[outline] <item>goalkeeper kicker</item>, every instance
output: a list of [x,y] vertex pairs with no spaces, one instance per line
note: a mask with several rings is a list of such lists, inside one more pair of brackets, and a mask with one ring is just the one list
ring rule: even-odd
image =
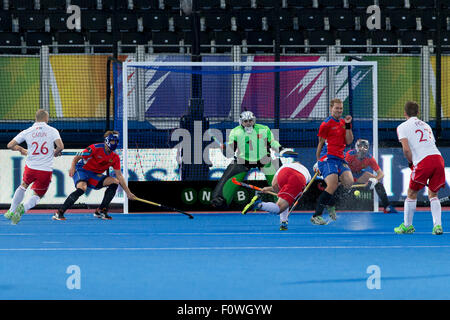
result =
[[235,193],[239,187],[231,181],[234,178],[240,182],[244,180],[250,170],[256,168],[263,172],[269,185],[271,185],[273,177],[279,167],[278,162],[272,159],[270,155],[270,148],[276,152],[280,152],[280,156],[296,154],[283,148],[275,138],[270,128],[264,125],[256,123],[256,118],[251,111],[245,111],[240,114],[238,126],[231,130],[228,141],[220,147],[226,156],[234,158],[225,171],[215,188],[212,194],[212,204],[216,209],[223,210],[229,206]]

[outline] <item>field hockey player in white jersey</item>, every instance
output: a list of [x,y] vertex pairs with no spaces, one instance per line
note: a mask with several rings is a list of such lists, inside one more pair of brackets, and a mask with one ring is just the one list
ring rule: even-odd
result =
[[[18,151],[27,158],[21,185],[16,189],[9,209],[4,216],[14,224],[18,223],[25,212],[36,206],[47,191],[51,181],[53,169],[54,156],[60,156],[64,146],[58,130],[48,125],[49,115],[47,111],[40,109],[36,113],[35,122],[31,127],[21,132],[8,143],[7,148],[14,151]],[[32,197],[24,204],[20,203],[23,201],[27,188],[31,185],[34,192]],[[19,145],[26,141],[27,150]]]
[[415,230],[412,224],[417,202],[417,193],[426,186],[428,186],[428,193],[433,221],[433,225],[432,234],[439,235],[443,234],[441,218],[441,205],[437,195],[439,190],[445,186],[445,167],[444,160],[435,143],[435,139],[431,127],[426,123],[417,118],[419,111],[419,105],[415,102],[409,101],[405,103],[404,112],[406,121],[401,124],[397,127],[397,134],[403,150],[404,155],[409,162],[409,166],[412,170],[406,199],[404,205],[404,222],[398,227],[393,230],[398,234],[407,234],[414,233]]
[[308,183],[311,179],[311,176],[307,168],[303,166],[300,162],[292,162],[294,163],[285,164],[278,169],[274,176],[271,186],[262,189],[262,193],[270,192],[274,192],[278,194],[278,200],[276,203],[272,202],[264,202],[260,200],[260,194],[256,194],[248,204],[243,209],[242,214],[246,214],[249,210],[261,210],[272,214],[276,214],[280,216],[280,230],[284,231],[288,229],[289,208],[302,193]]

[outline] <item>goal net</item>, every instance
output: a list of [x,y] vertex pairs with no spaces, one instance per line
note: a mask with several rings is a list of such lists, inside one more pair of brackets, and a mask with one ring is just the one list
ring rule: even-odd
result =
[[[377,62],[251,62],[178,62],[157,60],[146,62],[123,62],[114,70],[115,104],[114,127],[122,133],[120,151],[124,176],[128,180],[143,181],[160,180],[171,181],[219,179],[231,159],[224,156],[218,145],[227,140],[227,133],[237,125],[241,111],[252,111],[256,117],[256,122],[270,127],[276,139],[285,147],[292,148],[299,152],[302,161],[310,170],[315,162],[315,150],[318,142],[317,133],[321,122],[329,116],[329,104],[332,99],[339,98],[344,102],[344,116],[350,114],[353,118],[354,143],[358,138],[369,139],[372,155],[378,160]],[[265,179],[260,172],[250,172],[248,179]],[[127,199],[124,199],[124,210],[127,211]],[[378,201],[374,201],[374,208],[378,209]]]

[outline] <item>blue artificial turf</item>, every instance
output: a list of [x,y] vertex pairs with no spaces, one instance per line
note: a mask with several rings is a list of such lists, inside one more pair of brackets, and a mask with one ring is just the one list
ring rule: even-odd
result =
[[[289,231],[279,231],[279,220],[277,216],[255,213],[244,216],[240,214],[195,214],[193,221],[180,214],[112,214],[113,220],[105,221],[94,218],[91,214],[67,214],[67,221],[51,221],[51,214],[26,214],[17,226],[11,225],[9,221],[0,216],[0,299],[107,299],[206,300],[250,300],[353,299],[450,299],[450,236],[445,231],[450,222],[449,213],[443,212],[444,235],[432,236],[432,220],[430,212],[417,212],[414,217],[415,235],[396,235],[392,230],[403,221],[403,213],[388,215],[380,213],[338,212],[338,220],[326,226],[316,226],[309,223],[310,214],[298,213],[290,216]],[[70,289],[73,277],[70,266],[78,267],[80,288]],[[376,282],[371,278],[373,270],[378,270],[380,282]],[[370,286],[379,283],[379,290]]]

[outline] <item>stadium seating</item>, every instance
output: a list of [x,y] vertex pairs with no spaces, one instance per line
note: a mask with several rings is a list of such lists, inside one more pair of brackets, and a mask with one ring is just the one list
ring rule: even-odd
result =
[[107,31],[108,27],[108,19],[110,19],[110,15],[104,12],[103,12],[97,10],[93,11],[89,11],[83,12],[82,16],[81,17],[81,27],[83,31],[98,31],[103,32]]
[[[180,49],[179,50],[179,45],[180,39],[179,35],[172,32],[162,31],[160,32],[154,32],[152,33],[152,37],[153,49],[155,53],[165,52],[174,53],[178,53]],[[167,47],[162,47],[162,46],[166,46]]]
[[[200,52],[205,53],[210,53],[211,51],[211,37],[210,33],[205,32],[201,32],[200,35]],[[176,44],[176,41],[180,38],[184,39],[184,45],[190,47],[192,44],[192,32],[186,32],[181,35],[183,36],[178,38],[172,37],[171,36],[171,40],[172,44]],[[204,45],[208,45],[210,47],[205,47]]]
[[104,53],[111,52],[113,45],[113,37],[112,33],[104,32],[91,32],[93,33],[89,33],[89,35],[88,40],[89,44],[93,46],[92,49],[94,53]]
[[379,5],[381,9],[386,9],[401,8],[405,8],[405,0],[378,0],[378,5]]
[[221,53],[221,52],[230,51],[231,46],[236,45],[241,45],[242,43],[243,38],[241,33],[239,32],[227,31],[216,31],[213,35],[213,39],[215,43],[216,52]]
[[125,33],[121,33],[121,39],[120,37],[121,44],[120,49],[122,53],[134,53],[136,50],[136,46],[139,45],[144,45],[148,44],[149,40],[149,35],[145,33],[139,32],[123,32]]
[[[150,10],[143,13],[142,12],[141,18],[142,16],[143,30],[144,32],[161,31],[167,31],[168,29],[168,20],[169,16],[168,15],[165,11],[161,10]],[[177,20],[178,24],[182,22],[187,23],[181,19],[182,20]]]
[[[212,43],[222,50],[227,50],[227,44],[241,45],[244,38],[251,52],[256,44],[267,46],[277,25],[280,31],[280,44],[291,52],[303,52],[304,48],[295,48],[298,44],[317,45],[335,44],[335,39],[339,40],[341,52],[368,52],[364,47],[367,42],[373,47],[379,45],[394,45],[390,50],[382,47],[381,52],[398,53],[397,45],[427,45],[428,40],[432,39],[437,27],[437,11],[434,7],[434,0],[284,0],[279,2],[279,11],[274,10],[276,2],[269,0],[198,0],[201,32],[208,33],[208,40],[203,44]],[[26,44],[49,43],[49,39],[53,39],[60,44],[58,33],[70,33],[66,24],[69,14],[65,12],[67,3],[81,7],[81,34],[74,35],[76,42],[80,42],[79,36],[94,44],[106,43],[110,45],[98,50],[106,53],[112,46],[112,33],[118,30],[117,41],[122,38],[122,33],[131,33],[123,37],[128,44],[146,39],[145,44],[156,34],[160,52],[164,52],[163,43],[177,44],[182,39],[186,45],[190,42],[192,29],[191,17],[181,13],[179,0],[69,0],[0,0],[0,36],[10,42],[19,38]],[[366,12],[367,7],[377,3],[381,9],[381,30],[368,30],[367,20],[372,14]],[[450,31],[450,1],[442,0],[442,7],[439,11],[441,18],[441,32]],[[179,52],[179,48],[170,47],[167,52]],[[409,49],[399,50],[404,53],[413,53]],[[323,52],[317,48],[307,52]],[[27,36],[31,32],[38,33],[33,36]],[[273,52],[273,48],[262,51]],[[345,48],[348,44],[354,48]],[[364,40],[367,31],[369,35]],[[317,39],[312,36],[320,35]]]
[[300,46],[305,46],[305,38],[302,32],[300,32],[292,30],[286,30],[280,33],[280,45],[284,47],[287,54],[288,53],[303,53],[305,52],[305,48]]
[[230,9],[231,8],[237,9],[246,8],[251,8],[251,0],[230,0],[228,1]]
[[434,0],[409,0],[411,8],[434,8],[435,2]]
[[325,13],[329,20],[330,28],[336,30],[354,30],[355,28],[355,17],[352,11],[347,9],[329,9],[325,11]]
[[13,1],[9,1],[9,10],[34,10],[35,8],[35,1],[33,0],[15,0]]
[[40,10],[46,10],[65,11],[66,9],[66,3],[65,1],[57,0],[40,0]]
[[144,10],[159,9],[159,4],[158,0],[133,0],[134,10]]
[[378,47],[380,53],[397,53],[398,51],[398,41],[397,37],[393,32],[380,30],[376,30],[369,33],[369,36],[372,42],[372,46]]
[[11,32],[12,30],[12,17],[10,13],[8,12],[4,12],[0,11],[0,31],[5,32]]
[[199,9],[207,9],[205,10],[212,9],[217,9],[221,8],[221,1],[219,0],[198,0],[197,3]]
[[38,47],[45,45],[52,45],[53,41],[51,34],[46,32],[29,32],[25,34],[25,43],[27,47],[36,47],[34,48],[27,48],[27,54],[37,54],[41,51]]
[[328,51],[327,50],[326,46],[330,46],[336,44],[335,36],[333,32],[324,30],[308,30],[310,31],[306,31],[306,37],[309,43],[309,46],[311,46],[310,51],[312,53],[325,53]]
[[19,54],[21,53],[22,39],[21,35],[18,33],[6,32],[1,34],[0,41],[0,54]]
[[341,53],[367,53],[367,33],[364,31],[359,31],[351,30],[349,31],[338,31],[336,34],[336,38],[339,39],[340,46],[344,46],[341,49]]
[[288,8],[311,8],[313,5],[313,1],[311,0],[287,0],[287,4]]
[[86,49],[81,46],[85,44],[85,39],[83,34],[78,32],[60,32],[56,34],[56,41],[59,46],[58,49],[58,53],[84,53]]
[[58,32],[63,32],[67,31],[67,19],[68,15],[64,12],[52,12],[48,14],[49,23],[50,27],[50,32],[54,33],[55,34]]
[[322,10],[318,9],[295,9],[295,15],[298,19],[299,29],[304,30],[323,30],[325,25],[324,22],[325,14]]
[[71,5],[76,5],[80,7],[80,9],[97,9],[97,1],[87,0],[70,0],[69,3]]
[[404,9],[393,9],[395,10],[390,10],[387,14],[388,19],[389,17],[390,25],[392,30],[416,30],[417,28],[416,17],[410,10]]
[[206,31],[231,30],[231,15],[229,12],[225,12],[220,10],[209,10],[208,12],[204,12],[202,15],[203,19],[204,17]]
[[273,33],[264,31],[250,31],[246,33],[246,38],[248,49],[248,53],[269,53],[273,52],[273,44],[274,38]]
[[261,30],[263,13],[261,11],[250,9],[244,9],[240,10],[235,10],[232,14],[236,19],[237,26],[239,30],[244,31],[252,31]]
[[375,4],[376,2],[376,0],[348,0],[349,6],[349,8],[365,9],[370,6]]

